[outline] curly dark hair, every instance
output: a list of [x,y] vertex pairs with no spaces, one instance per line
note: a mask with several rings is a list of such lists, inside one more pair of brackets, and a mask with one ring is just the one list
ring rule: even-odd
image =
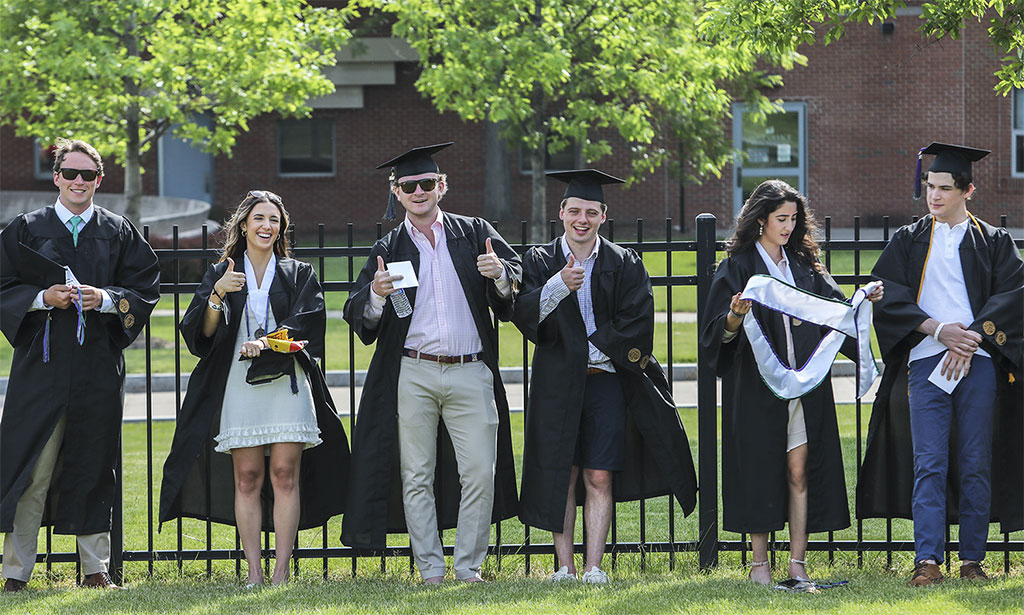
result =
[[730,256],[749,250],[760,236],[760,227],[768,218],[770,214],[787,202],[794,202],[797,207],[797,216],[795,226],[786,247],[798,259],[820,271],[824,269],[819,260],[819,247],[813,236],[818,227],[804,195],[782,180],[767,180],[759,185],[745,202],[736,221],[736,228],[727,245],[727,252]]

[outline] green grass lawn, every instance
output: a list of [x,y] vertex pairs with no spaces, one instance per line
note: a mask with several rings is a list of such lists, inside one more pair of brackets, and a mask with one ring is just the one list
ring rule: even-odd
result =
[[[614,557],[614,590],[572,588],[564,599],[542,583],[526,580],[527,556],[520,554],[488,557],[483,568],[485,576],[503,581],[473,593],[452,584],[431,594],[422,588],[411,588],[410,560],[406,557],[388,558],[382,574],[380,557],[356,558],[357,581],[351,581],[353,558],[330,559],[328,576],[345,582],[321,584],[322,560],[301,560],[298,578],[303,581],[293,588],[263,592],[274,609],[260,612],[303,613],[312,606],[307,600],[325,600],[346,610],[366,608],[364,601],[380,600],[382,612],[405,612],[419,603],[406,601],[411,590],[427,601],[422,607],[439,612],[461,612],[463,600],[482,600],[483,612],[530,612],[552,608],[565,612],[584,612],[576,600],[595,601],[589,608],[629,613],[634,591],[649,608],[676,610],[671,600],[708,601],[702,608],[723,608],[723,612],[744,612],[753,606],[768,609],[794,607],[797,612],[842,608],[860,612],[880,612],[887,596],[917,604],[923,612],[937,604],[963,613],[985,604],[1002,613],[1010,593],[1024,591],[1024,560],[1019,552],[1011,555],[1011,577],[978,588],[952,582],[935,591],[912,592],[902,587],[913,561],[909,553],[894,553],[892,571],[887,570],[885,553],[865,553],[863,569],[858,569],[856,553],[834,553],[835,564],[830,566],[828,552],[812,551],[809,555],[810,573],[818,579],[852,579],[852,588],[829,591],[817,598],[767,593],[739,582],[744,573],[737,552],[722,552],[720,568],[708,576],[695,574],[698,562],[696,553],[676,553],[674,570],[668,553],[619,554]],[[182,612],[221,612],[217,609],[203,610],[204,601],[238,613],[250,608],[253,598],[237,590],[234,561],[213,562],[213,582],[205,582],[206,561],[175,562],[154,562],[152,578],[146,562],[126,562],[125,577],[132,586],[149,588],[168,598],[149,604],[149,597],[122,597],[63,591],[74,583],[75,565],[55,562],[48,580],[42,564],[32,587],[54,590],[17,604],[26,609],[6,612],[46,613],[63,603],[112,613],[130,603],[141,609],[130,612],[158,612],[177,590],[183,597]],[[147,476],[147,425],[135,423],[124,425],[124,510],[126,551],[147,551],[150,539],[157,550],[177,550],[176,523],[167,524],[159,534],[148,522],[148,502],[158,501],[162,467],[174,429],[172,421],[152,425],[154,467],[152,483]],[[678,505],[663,497],[643,503],[647,541],[697,540],[697,513],[685,519]],[[207,523],[188,519],[182,521],[182,549],[236,549],[234,528],[214,524],[207,543]],[[839,417],[851,510],[854,493],[856,415],[854,406],[840,406]],[[617,504],[615,535],[622,542],[641,541],[640,502]],[[517,475],[521,477],[523,414],[512,414],[512,432]],[[502,545],[523,543],[524,527],[515,519],[502,522]],[[542,578],[553,569],[552,555],[529,556],[530,579]],[[298,541],[301,548],[318,548],[324,545],[324,530],[319,528],[301,531]],[[885,539],[885,523],[880,520],[868,520],[863,528],[865,540]],[[696,410],[682,410],[681,417],[696,453]],[[340,516],[327,524],[326,545],[340,548]],[[906,520],[895,521],[893,539],[912,541],[912,527]],[[53,552],[74,551],[73,537],[53,536]],[[988,559],[990,572],[1002,572],[1003,555],[992,553]],[[532,544],[550,544],[550,533],[533,530],[530,537]],[[836,540],[857,540],[856,525],[835,533]],[[388,543],[394,546],[409,545],[406,535],[392,535]],[[775,576],[783,573],[787,553],[780,552]],[[991,526],[990,541],[1004,540],[996,525]],[[740,535],[720,532],[720,540],[737,541]],[[454,531],[446,531],[444,544],[454,544]],[[651,588],[661,588],[677,598],[669,599]],[[675,534],[669,531],[669,516],[674,514]],[[1018,532],[1009,538],[1020,541],[1024,532]],[[811,536],[813,540],[825,540],[825,534]],[[549,601],[565,600],[564,604],[549,605]],[[40,538],[40,550],[45,550],[44,536]],[[786,541],[785,531],[775,537]]]

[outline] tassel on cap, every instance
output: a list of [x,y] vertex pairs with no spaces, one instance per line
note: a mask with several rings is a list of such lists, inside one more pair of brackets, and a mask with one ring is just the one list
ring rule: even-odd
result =
[[921,197],[921,179],[922,157],[923,153],[926,148],[921,148],[917,157],[916,170],[915,176],[914,199],[918,201]]
[[388,201],[384,217],[388,221],[394,221],[396,218],[396,211],[397,199],[394,193],[394,187],[395,173],[393,168],[388,182],[389,186],[389,194]]

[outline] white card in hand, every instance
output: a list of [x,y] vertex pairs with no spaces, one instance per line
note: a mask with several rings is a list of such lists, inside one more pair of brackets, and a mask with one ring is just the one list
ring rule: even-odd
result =
[[66,285],[71,286],[81,286],[81,284],[68,266],[64,265],[65,272],[66,276]]
[[403,278],[394,282],[393,285],[395,289],[406,288],[413,288],[418,286],[418,282],[415,270],[411,261],[401,261],[397,262],[392,262],[387,264],[387,270],[392,275],[401,275]]
[[948,350],[940,359],[937,365],[929,376],[928,380],[935,385],[948,394],[952,394],[953,391],[964,376],[963,370],[956,379],[948,379],[941,373],[943,365],[949,353]]

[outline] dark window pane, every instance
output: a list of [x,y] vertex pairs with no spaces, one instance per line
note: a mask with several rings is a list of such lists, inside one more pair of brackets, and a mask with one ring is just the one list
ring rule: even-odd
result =
[[318,119],[289,119],[278,121],[278,143],[279,173],[284,174],[314,174],[321,175],[334,173],[334,120]]
[[[576,156],[575,158],[576,147],[573,142],[558,152],[553,154],[549,152],[546,156],[545,171],[551,171],[571,170],[576,168]],[[530,158],[530,150],[520,147],[520,172],[524,174],[530,174],[532,170]]]
[[1024,173],[1024,135],[1015,135],[1015,148],[1016,152],[1015,156],[1016,163],[1014,173]]

